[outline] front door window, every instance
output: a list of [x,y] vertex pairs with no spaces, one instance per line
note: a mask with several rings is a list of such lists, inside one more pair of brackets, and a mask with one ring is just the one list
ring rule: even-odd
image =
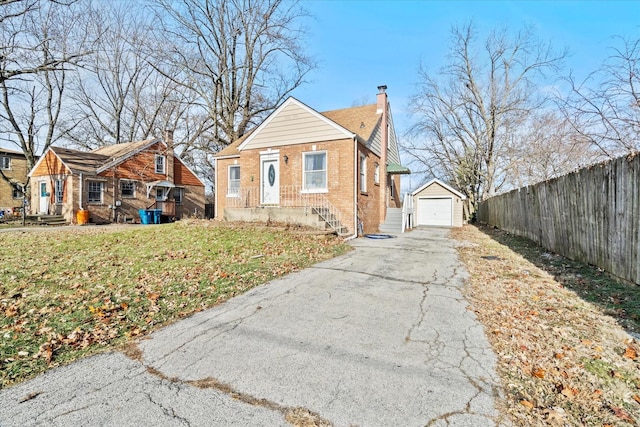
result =
[[269,159],[267,160],[263,160],[262,165],[261,187],[262,191],[262,203],[268,205],[279,205],[279,167],[277,159]]
[[47,186],[46,182],[40,182],[39,185],[40,195],[39,212],[43,214],[47,214],[48,212],[49,200],[49,195],[47,191]]

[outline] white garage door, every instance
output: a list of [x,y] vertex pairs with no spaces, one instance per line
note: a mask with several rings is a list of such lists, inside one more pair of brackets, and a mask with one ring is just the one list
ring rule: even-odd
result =
[[452,198],[418,198],[417,215],[417,225],[443,226],[452,226]]

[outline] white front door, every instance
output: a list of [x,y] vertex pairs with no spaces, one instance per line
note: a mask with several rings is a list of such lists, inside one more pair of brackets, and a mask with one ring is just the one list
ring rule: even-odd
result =
[[39,182],[39,195],[40,193],[39,202],[39,214],[48,214],[49,202],[49,195],[47,191],[47,183],[44,181]]
[[278,205],[279,203],[280,190],[279,185],[279,162],[277,158],[273,159],[262,159],[261,178],[261,188],[262,204],[267,205]]

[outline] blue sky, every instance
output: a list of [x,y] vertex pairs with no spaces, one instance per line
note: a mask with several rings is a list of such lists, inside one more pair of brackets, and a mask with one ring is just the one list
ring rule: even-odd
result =
[[314,18],[308,21],[309,35],[307,42],[309,50],[319,62],[319,68],[309,75],[310,83],[294,91],[293,96],[319,111],[348,107],[355,103],[374,103],[377,85],[386,84],[399,138],[404,133],[410,122],[406,110],[408,99],[414,92],[420,62],[435,72],[445,63],[451,26],[464,24],[473,18],[481,34],[506,25],[517,30],[528,24],[535,25],[539,38],[569,49],[571,55],[566,62],[566,73],[571,69],[580,77],[595,70],[609,54],[607,48],[615,44],[611,37],[615,35],[640,37],[640,1],[400,1],[352,1],[308,0],[303,4]]

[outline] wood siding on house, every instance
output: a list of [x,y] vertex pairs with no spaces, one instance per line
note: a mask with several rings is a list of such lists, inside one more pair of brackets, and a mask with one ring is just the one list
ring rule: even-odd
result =
[[64,164],[52,151],[48,151],[45,157],[37,166],[31,173],[31,177],[37,177],[55,175],[67,175],[72,173]]
[[299,106],[293,103],[284,106],[280,113],[274,116],[272,120],[257,134],[251,139],[243,149],[259,149],[276,148],[296,144],[318,142],[341,139],[345,138],[346,131],[342,131],[331,124]]
[[415,215],[416,219],[420,214],[418,211],[418,200],[421,198],[452,198],[452,227],[463,227],[463,202],[461,198],[436,182],[435,182],[418,192],[414,194],[414,206],[416,210]]
[[174,167],[174,182],[176,185],[180,185],[202,187],[201,181],[189,170],[179,158],[175,158]]

